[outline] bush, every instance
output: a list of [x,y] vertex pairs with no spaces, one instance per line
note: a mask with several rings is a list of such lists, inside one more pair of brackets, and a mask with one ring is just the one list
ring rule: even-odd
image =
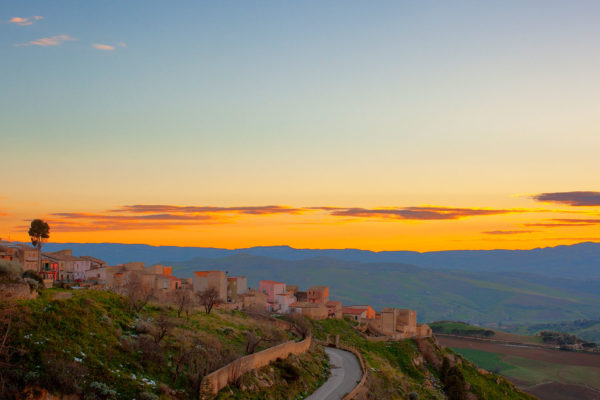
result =
[[23,269],[20,263],[17,262],[0,259],[0,279],[12,280],[16,280],[20,278],[23,272]]
[[39,284],[43,284],[43,280],[41,276],[36,272],[32,270],[26,270],[22,273],[22,277],[26,279],[28,278],[38,282]]
[[90,384],[87,392],[85,393],[84,398],[86,400],[111,400],[116,398],[117,392],[109,387],[104,383],[95,381]]

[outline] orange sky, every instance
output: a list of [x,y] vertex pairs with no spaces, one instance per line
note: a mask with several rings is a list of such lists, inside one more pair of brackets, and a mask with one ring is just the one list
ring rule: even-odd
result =
[[19,207],[10,203],[10,198],[2,198],[4,216],[0,216],[3,238],[25,241],[28,221],[34,209],[34,216],[47,220],[51,227],[51,242],[109,242],[233,248],[270,245],[288,245],[304,248],[356,248],[376,250],[410,250],[425,251],[455,249],[489,249],[498,248],[525,249],[598,240],[600,217],[599,193],[567,192],[547,195],[551,201],[534,200],[533,195],[512,196],[503,200],[507,207],[478,207],[426,205],[415,206],[359,207],[323,206],[245,206],[143,205],[115,206],[94,210],[80,209],[42,212],[42,206],[34,204]]

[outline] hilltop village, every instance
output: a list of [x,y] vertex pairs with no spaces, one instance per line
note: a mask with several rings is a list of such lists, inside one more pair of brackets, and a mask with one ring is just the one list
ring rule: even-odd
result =
[[134,290],[137,295],[163,303],[176,302],[186,298],[191,301],[208,297],[215,306],[223,308],[278,314],[297,314],[316,320],[349,318],[359,323],[357,329],[364,336],[373,340],[394,340],[432,336],[432,331],[427,324],[417,324],[417,311],[389,307],[376,312],[370,305],[345,305],[338,301],[330,300],[330,290],[328,286],[312,286],[303,291],[296,285],[266,279],[259,282],[258,288],[249,288],[246,276],[230,276],[222,271],[194,271],[192,278],[179,278],[173,275],[172,266],[156,265],[146,266],[144,262],[131,262],[110,266],[104,261],[92,256],[74,256],[71,250],[41,253],[37,248],[19,243],[0,241],[0,259],[21,263],[25,271],[30,270],[38,273],[47,287],[68,285],[73,287],[103,289],[122,293],[127,290]]

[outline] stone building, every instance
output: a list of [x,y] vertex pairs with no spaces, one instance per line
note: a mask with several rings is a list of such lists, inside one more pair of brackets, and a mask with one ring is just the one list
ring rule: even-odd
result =
[[44,257],[51,261],[58,263],[58,270],[59,280],[64,281],[69,281],[82,282],[86,280],[86,274],[90,269],[92,263],[88,260],[84,259],[72,255],[72,250],[67,249],[55,252],[44,253]]
[[313,286],[308,289],[307,294],[307,301],[310,303],[326,304],[329,300],[329,286]]
[[227,298],[227,281],[225,273],[222,271],[195,271],[192,278],[193,292],[202,292],[212,288],[217,291],[218,297],[221,302],[226,302]]

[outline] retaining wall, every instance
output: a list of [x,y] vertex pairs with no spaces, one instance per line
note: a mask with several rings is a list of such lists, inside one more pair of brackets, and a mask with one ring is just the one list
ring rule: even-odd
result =
[[308,350],[312,342],[311,336],[299,342],[291,341],[263,350],[259,352],[242,357],[211,373],[203,378],[202,385],[208,395],[216,395],[219,391],[230,383],[232,383],[244,374],[267,365],[271,362],[279,358],[285,359],[292,354],[296,355],[304,353]]

